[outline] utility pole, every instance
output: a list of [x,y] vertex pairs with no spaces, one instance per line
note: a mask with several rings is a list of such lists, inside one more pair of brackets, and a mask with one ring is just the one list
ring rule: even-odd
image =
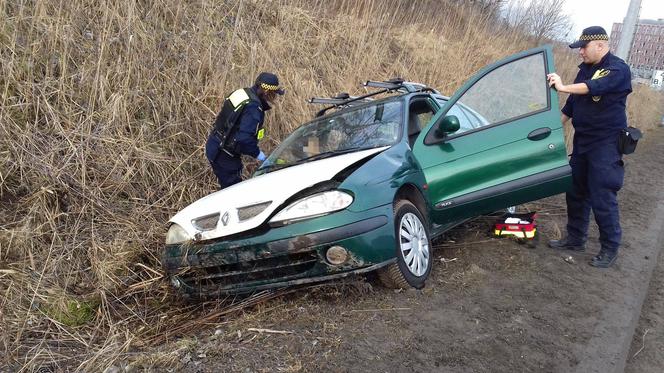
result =
[[620,37],[615,55],[627,62],[629,56],[633,38],[635,34],[641,7],[641,0],[630,0],[630,4],[626,15],[623,22],[623,28]]

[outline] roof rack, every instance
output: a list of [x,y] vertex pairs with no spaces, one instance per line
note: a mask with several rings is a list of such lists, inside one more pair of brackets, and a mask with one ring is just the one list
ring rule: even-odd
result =
[[410,93],[423,91],[424,92],[432,92],[438,94],[440,93],[432,88],[428,87],[424,84],[415,82],[406,81],[400,78],[395,78],[385,81],[366,81],[363,85],[367,87],[386,89],[390,91],[397,91],[405,93]]
[[315,98],[317,97],[311,98],[306,102],[316,104],[337,105],[341,105],[350,99],[354,99],[357,97],[351,96],[345,92],[343,92],[334,97],[328,98]]
[[362,86],[381,89],[361,96],[351,96],[347,93],[341,93],[335,97],[327,98],[312,98],[308,100],[308,103],[329,105],[316,113],[316,118],[324,115],[327,110],[334,108],[343,107],[355,102],[368,101],[373,96],[394,91],[403,93],[428,92],[439,94],[438,91],[421,83],[409,82],[401,78],[395,78],[384,81],[365,81]]

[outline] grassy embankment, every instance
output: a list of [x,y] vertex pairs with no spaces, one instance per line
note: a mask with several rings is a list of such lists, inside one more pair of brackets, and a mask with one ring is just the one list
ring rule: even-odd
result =
[[[158,260],[168,218],[181,208],[215,189],[215,183],[203,154],[203,145],[210,125],[224,95],[236,87],[247,86],[260,70],[276,71],[289,92],[267,118],[268,136],[263,145],[268,152],[292,129],[312,116],[315,109],[304,103],[305,98],[342,92],[361,93],[360,81],[400,76],[432,85],[449,95],[477,69],[508,54],[536,46],[518,31],[499,27],[487,12],[467,6],[446,6],[437,1],[407,2],[352,1],[326,2],[271,1],[202,1],[189,5],[173,0],[154,2],[120,1],[48,1],[24,2],[0,0],[0,354],[0,364],[30,369],[45,366],[94,370],[110,365],[129,351],[190,317],[192,308],[170,305]],[[641,127],[653,124],[661,113],[662,97],[638,88],[630,101],[630,118]],[[557,56],[558,69],[568,82],[575,73],[577,59],[562,47]]]

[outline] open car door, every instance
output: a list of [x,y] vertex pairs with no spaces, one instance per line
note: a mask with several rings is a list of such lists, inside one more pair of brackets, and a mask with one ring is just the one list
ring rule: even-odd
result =
[[414,142],[413,153],[425,175],[433,222],[441,224],[494,211],[510,206],[565,192],[571,185],[571,174],[565,146],[557,92],[548,86],[546,75],[554,70],[552,49],[549,45],[518,53],[484,68],[468,81],[448,101],[442,101],[439,109]]

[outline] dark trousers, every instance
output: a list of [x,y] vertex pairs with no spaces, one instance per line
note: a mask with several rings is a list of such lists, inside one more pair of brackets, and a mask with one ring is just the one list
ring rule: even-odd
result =
[[617,148],[617,144],[611,143],[598,146],[582,154],[573,154],[570,160],[570,165],[572,169],[573,186],[571,191],[566,194],[568,221],[567,228],[568,236],[574,243],[582,243],[586,242],[589,223],[590,211],[592,209],[600,234],[600,242],[603,251],[609,254],[616,254],[621,242],[621,231],[617,198],[617,193],[623,185],[624,171],[622,157]]
[[220,190],[240,182],[242,181],[241,174],[243,166],[239,156],[233,156],[220,149],[220,141],[216,136],[210,135],[206,143],[206,156],[215,175],[220,186]]

